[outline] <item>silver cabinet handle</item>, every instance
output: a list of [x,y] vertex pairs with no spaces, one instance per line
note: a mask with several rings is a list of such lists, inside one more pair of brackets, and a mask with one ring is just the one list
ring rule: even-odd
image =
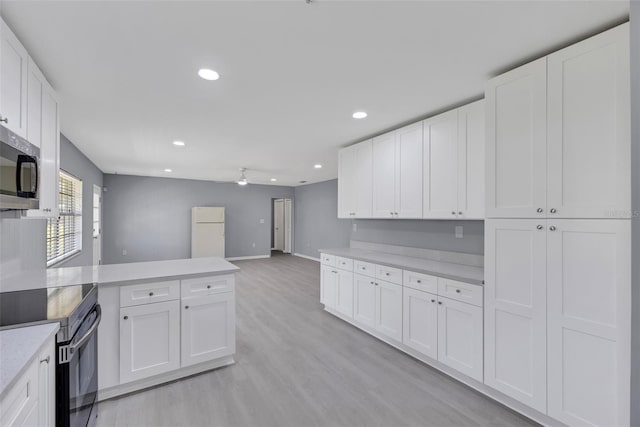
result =
[[8,118],[6,117],[2,118],[0,118],[0,122],[4,122],[4,123],[8,124]]
[[554,208],[552,208],[551,210],[550,208],[550,213],[554,214],[555,213],[558,211]]
[[40,363],[45,363],[46,361],[47,365],[50,361],[50,357],[49,355],[44,359],[40,360]]
[[543,226],[541,225],[537,225],[537,227],[535,227],[539,230],[542,230],[543,228]]
[[551,231],[555,231],[556,229],[556,227],[554,226],[550,226],[549,229]]
[[538,208],[537,211],[538,213],[542,213],[543,212],[543,208]]

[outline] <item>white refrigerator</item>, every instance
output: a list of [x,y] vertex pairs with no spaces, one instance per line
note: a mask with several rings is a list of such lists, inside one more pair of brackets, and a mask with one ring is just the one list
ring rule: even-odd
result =
[[204,257],[225,257],[225,207],[192,207],[192,227],[191,258]]

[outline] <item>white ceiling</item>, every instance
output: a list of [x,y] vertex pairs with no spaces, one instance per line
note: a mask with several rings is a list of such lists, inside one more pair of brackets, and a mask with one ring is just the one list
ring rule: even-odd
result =
[[[246,167],[250,183],[266,183],[274,176],[281,185],[297,185],[300,180],[315,182],[337,177],[337,149],[390,128],[482,96],[484,82],[496,74],[627,19],[629,1],[413,1],[340,1],[316,0],[307,6],[306,1],[139,1],[114,2],[102,1],[3,1],[0,12],[35,59],[60,96],[62,104],[62,132],[104,172],[111,173],[232,181],[239,177],[238,167]],[[221,79],[213,83],[199,78],[196,71],[204,66],[219,71]],[[357,121],[350,117],[357,109],[369,112],[369,118]],[[175,148],[170,143],[178,138],[186,143],[185,148]],[[313,169],[315,162],[324,164],[322,169]]]

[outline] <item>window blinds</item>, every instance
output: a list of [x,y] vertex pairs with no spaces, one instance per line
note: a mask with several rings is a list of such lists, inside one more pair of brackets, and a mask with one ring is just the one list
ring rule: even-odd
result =
[[46,240],[47,260],[47,266],[53,265],[78,252],[82,249],[82,181],[63,171],[60,171],[59,180],[59,217],[48,219]]

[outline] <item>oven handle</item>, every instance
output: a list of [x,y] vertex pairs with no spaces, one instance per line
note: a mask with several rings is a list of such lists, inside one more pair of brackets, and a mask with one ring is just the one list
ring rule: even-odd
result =
[[97,313],[97,317],[92,325],[85,335],[77,341],[74,339],[69,346],[69,351],[72,355],[75,350],[85,344],[97,330],[98,327],[101,320],[102,312],[101,307],[98,303],[93,310]]

